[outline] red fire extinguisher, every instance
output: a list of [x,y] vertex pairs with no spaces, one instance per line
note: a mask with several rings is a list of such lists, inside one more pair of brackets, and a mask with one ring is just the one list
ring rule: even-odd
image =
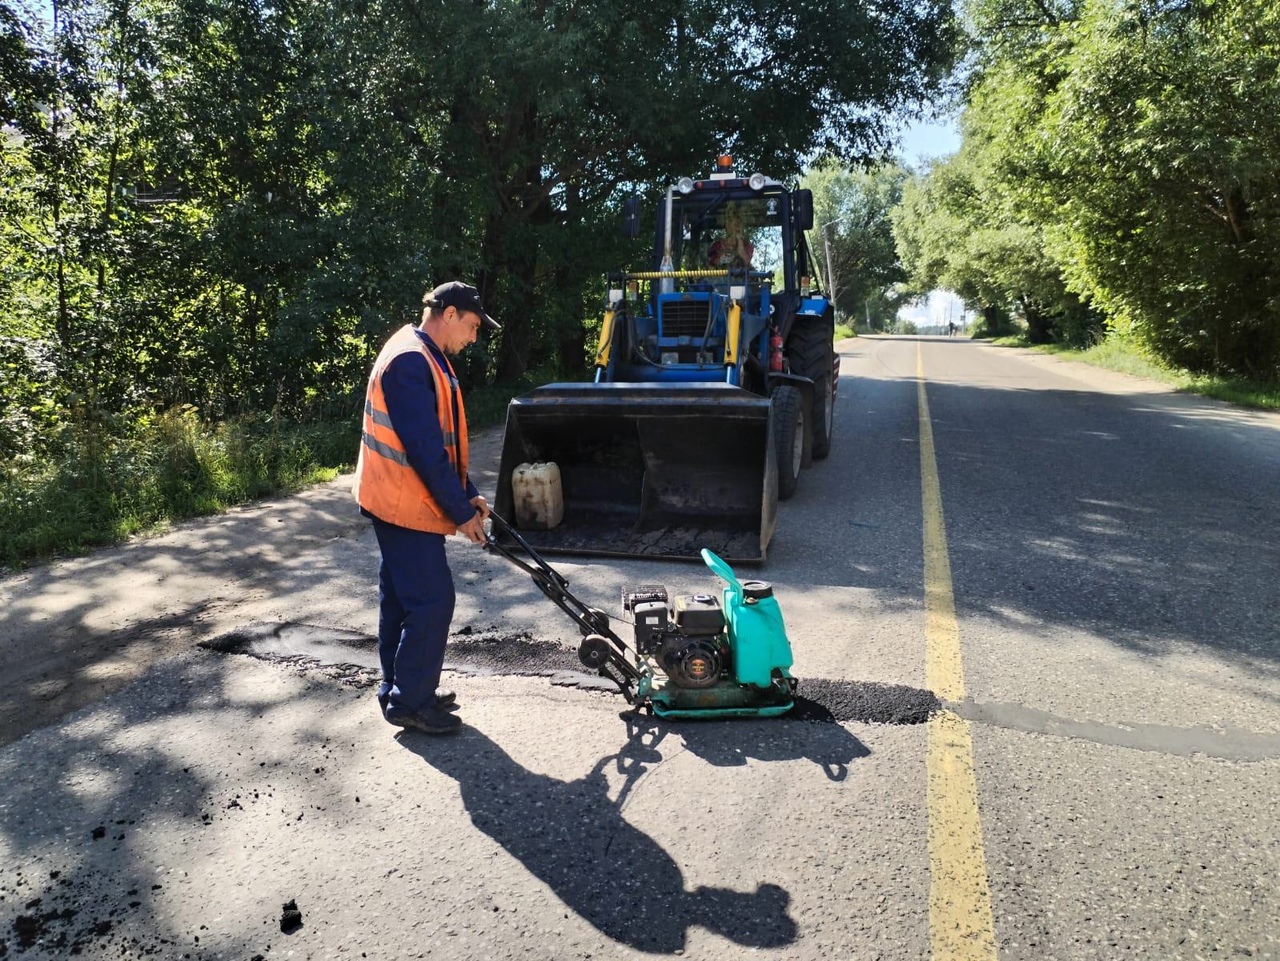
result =
[[783,338],[777,327],[772,327],[769,342],[769,371],[774,372],[782,372],[784,368]]

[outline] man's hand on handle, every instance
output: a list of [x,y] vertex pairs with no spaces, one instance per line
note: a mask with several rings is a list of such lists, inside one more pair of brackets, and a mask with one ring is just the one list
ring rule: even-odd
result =
[[485,534],[483,522],[489,515],[490,511],[487,501],[484,497],[478,495],[469,501],[476,509],[477,513],[469,520],[458,527],[458,533],[466,538],[472,543],[479,544],[485,542]]

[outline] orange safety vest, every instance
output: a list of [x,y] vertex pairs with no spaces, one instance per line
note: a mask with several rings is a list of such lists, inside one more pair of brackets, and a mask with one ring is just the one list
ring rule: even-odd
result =
[[[391,361],[403,353],[419,351],[425,356],[434,381],[437,415],[444,438],[444,447],[465,491],[468,473],[469,449],[465,410],[460,391],[455,391],[456,376],[446,357],[447,372],[441,368],[412,325],[406,325],[390,338],[376,359],[367,387],[362,438],[353,490],[359,505],[382,521],[406,528],[448,535],[456,532],[457,526],[440,507],[407,458],[405,448],[393,427],[388,413],[381,380]],[[452,399],[457,396],[457,433],[454,425]]]

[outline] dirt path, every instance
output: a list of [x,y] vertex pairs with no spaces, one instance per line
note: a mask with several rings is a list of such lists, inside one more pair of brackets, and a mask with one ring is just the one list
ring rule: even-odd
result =
[[[127,685],[159,660],[251,620],[316,620],[360,630],[371,630],[376,549],[368,524],[359,514],[350,494],[350,474],[299,493],[183,523],[162,534],[136,538],[124,544],[0,579],[0,675],[6,678],[5,696],[0,703],[0,745],[7,744]],[[473,477],[491,497],[503,432],[496,428],[477,435],[473,444]]]

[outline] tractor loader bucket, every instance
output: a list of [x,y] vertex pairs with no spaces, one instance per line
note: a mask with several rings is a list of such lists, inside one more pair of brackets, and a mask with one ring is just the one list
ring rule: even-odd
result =
[[520,528],[520,533],[538,552],[631,557],[697,559],[704,547],[732,562],[763,562],[776,520],[777,488],[768,399],[727,384],[574,383],[548,385],[510,401],[494,508],[507,519],[516,519],[512,474],[520,463],[551,462],[558,464],[563,494],[563,520],[549,531]]

